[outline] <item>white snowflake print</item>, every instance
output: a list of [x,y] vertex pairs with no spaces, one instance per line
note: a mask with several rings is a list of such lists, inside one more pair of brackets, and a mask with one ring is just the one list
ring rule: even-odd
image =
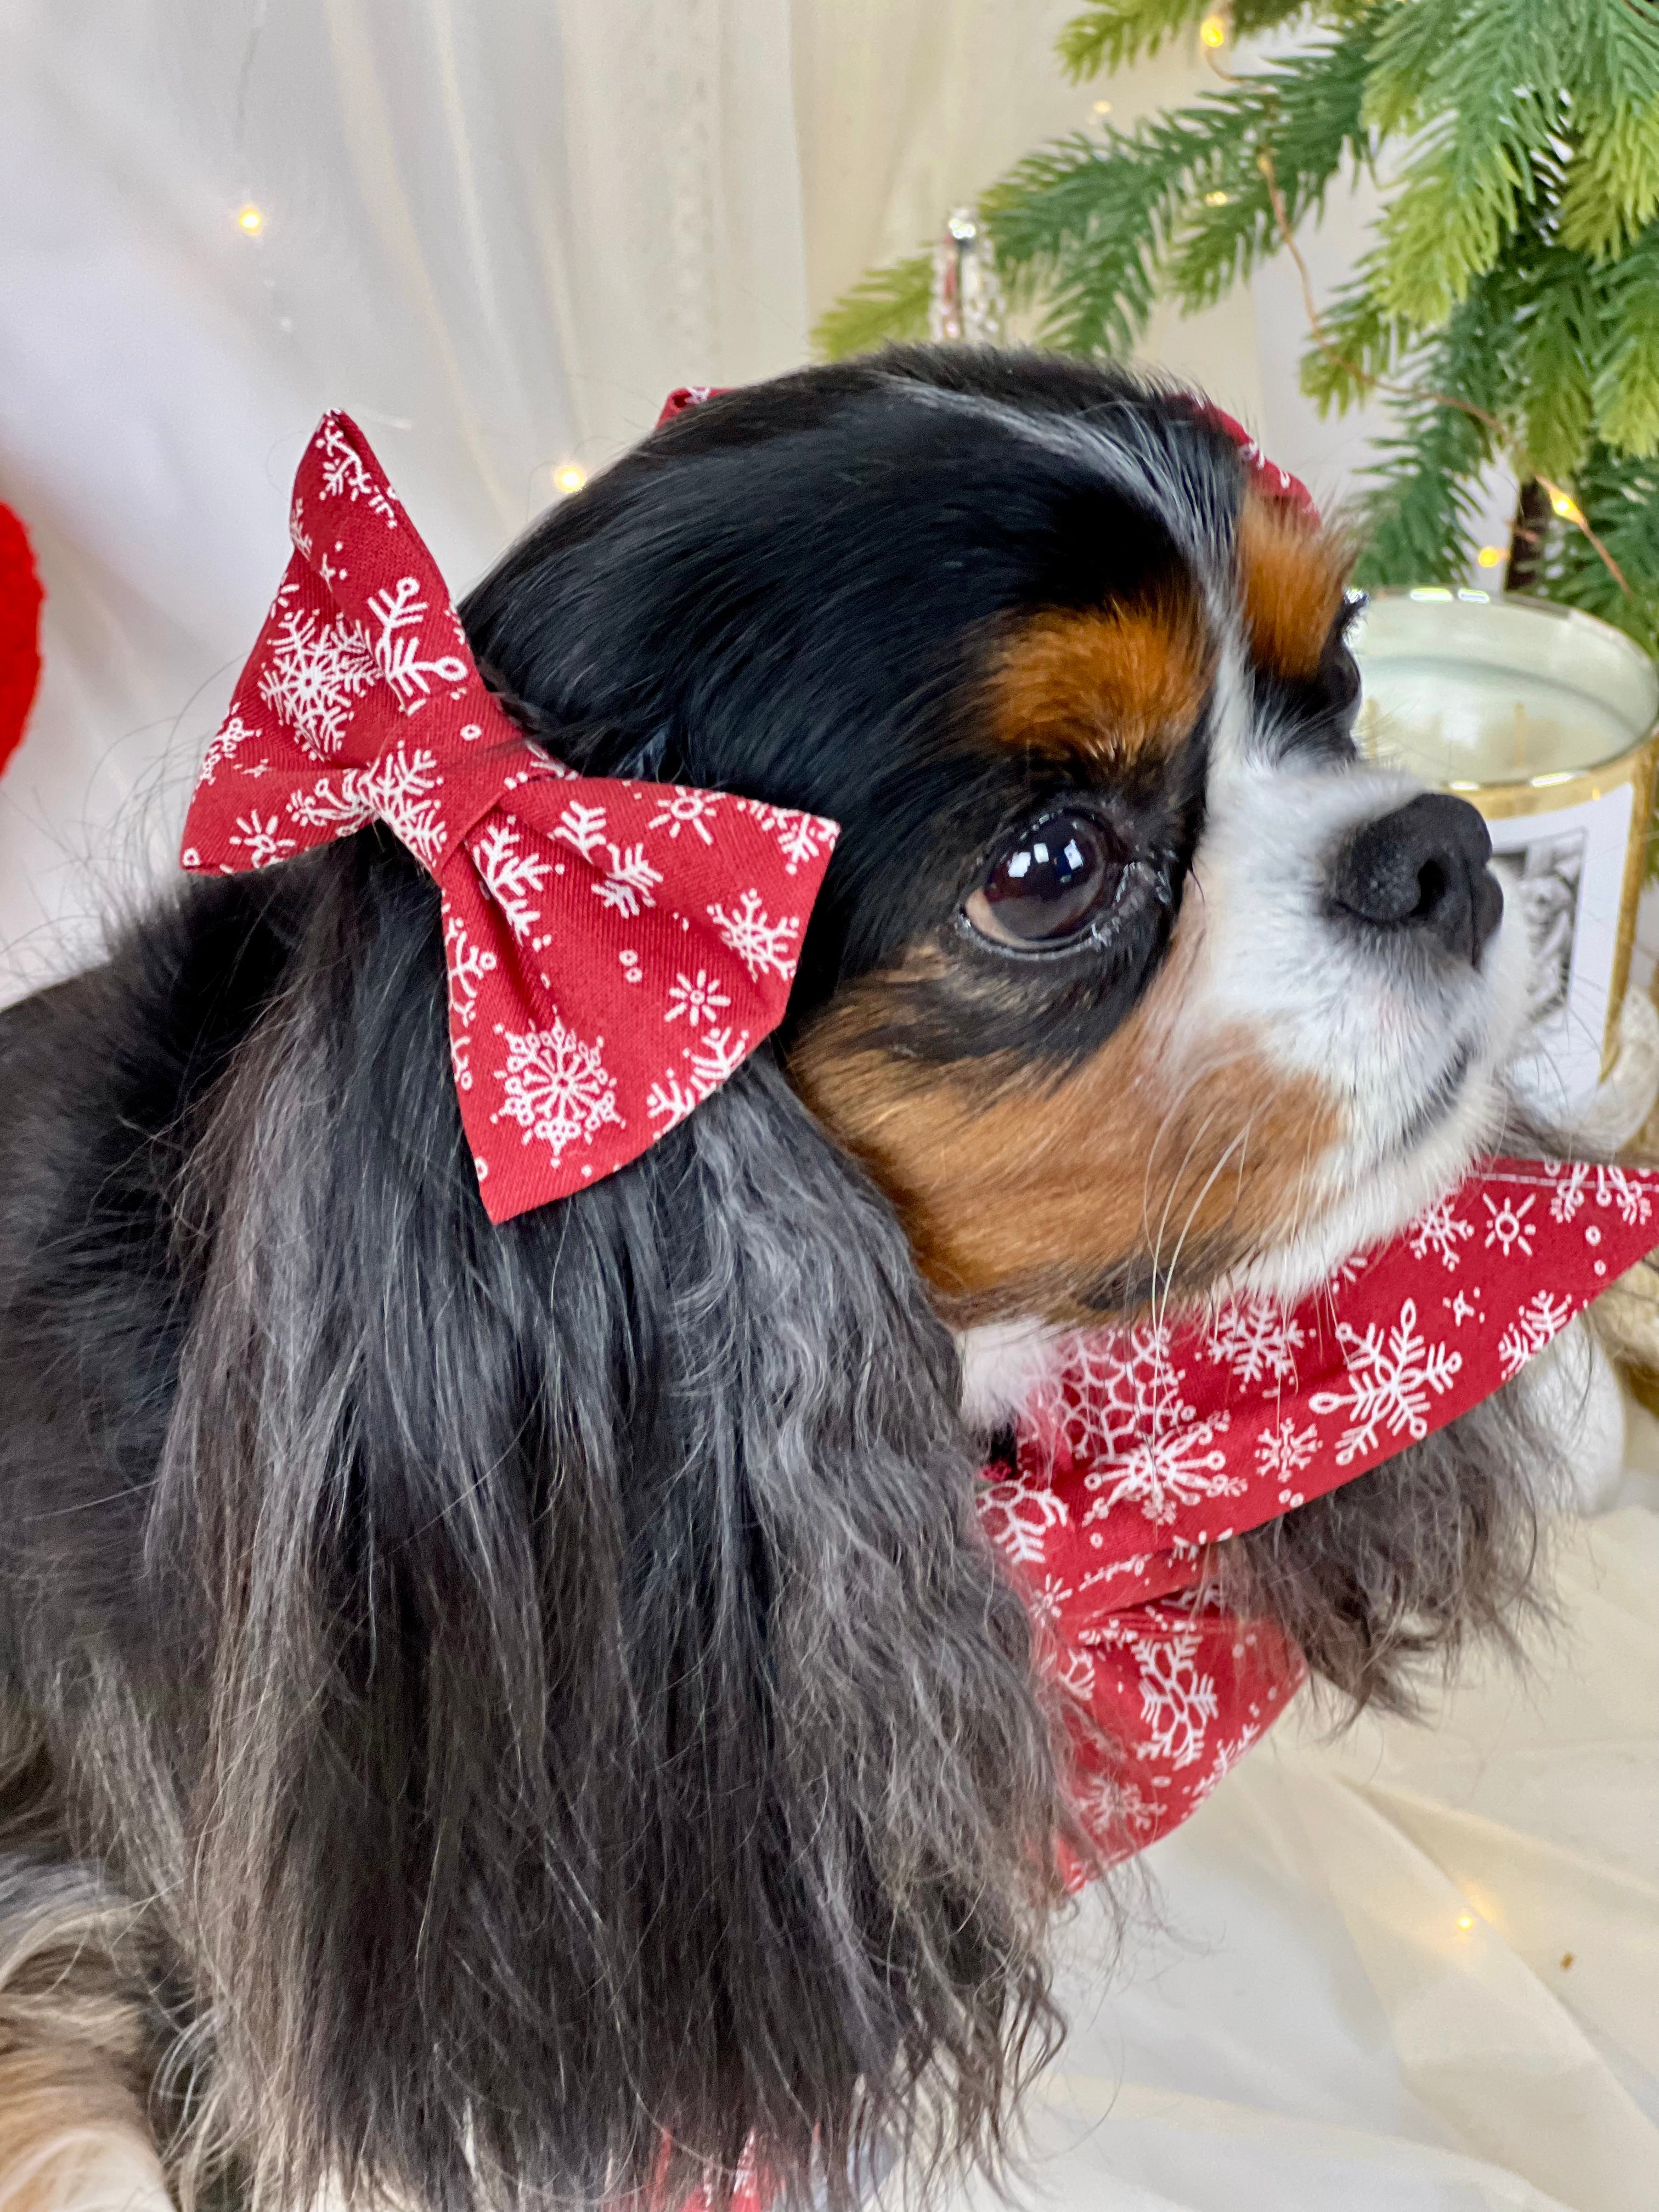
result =
[[538,851],[522,849],[520,829],[510,819],[493,819],[473,842],[471,848],[483,883],[517,937],[528,939],[540,916],[539,908],[531,902],[542,892],[550,876],[551,863]]
[[253,810],[247,816],[236,817],[235,832],[226,840],[229,845],[246,851],[250,866],[257,870],[285,858],[296,849],[296,840],[281,835],[280,818],[275,812],[267,819]]
[[650,818],[647,825],[649,830],[665,829],[671,840],[678,841],[682,828],[690,828],[705,846],[713,846],[714,837],[709,824],[716,819],[720,804],[719,795],[700,791],[665,786],[662,792],[659,811]]
[[1259,1474],[1286,1484],[1316,1458],[1318,1431],[1315,1423],[1299,1429],[1294,1419],[1286,1416],[1274,1428],[1265,1431],[1257,1437],[1255,1449]]
[[800,931],[799,917],[784,915],[774,923],[766,917],[758,890],[751,888],[742,894],[736,912],[729,915],[722,905],[712,905],[705,910],[725,941],[743,962],[753,981],[769,971],[787,981],[791,975],[798,952],[788,941]]
[[664,878],[645,858],[643,842],[627,848],[607,843],[611,866],[604,879],[591,887],[605,906],[629,918],[636,917],[643,908],[655,905],[651,892]]
[[260,696],[294,731],[313,756],[326,759],[338,752],[356,700],[378,679],[377,665],[365,631],[344,617],[324,622],[310,612],[289,611],[282,615],[258,686]]
[[1442,1298],[1443,1305],[1449,1314],[1454,1326],[1461,1328],[1464,1321],[1477,1314],[1478,1308],[1460,1289],[1452,1298]]
[[695,1047],[687,1047],[684,1054],[689,1065],[683,1079],[680,1072],[670,1069],[651,1088],[647,1099],[647,1117],[664,1121],[664,1132],[675,1126],[730,1077],[745,1057],[749,1048],[749,1031],[734,1034],[729,1028],[708,1030]]
[[307,791],[295,794],[288,801],[290,817],[307,826],[330,828],[337,836],[348,835],[374,819],[383,820],[423,865],[433,869],[442,858],[446,837],[440,802],[434,794],[444,781],[434,755],[423,748],[410,751],[401,743],[367,769],[345,770],[337,778],[322,777]]
[[261,734],[256,727],[244,721],[240,714],[233,711],[211,740],[204,758],[198,778],[200,785],[210,785],[215,781],[218,770],[233,759],[244,743]]
[[1198,1636],[1193,1630],[1182,1630],[1166,1637],[1137,1636],[1128,1644],[1139,1668],[1143,1723],[1147,1731],[1146,1741],[1135,1747],[1138,1757],[1165,1759],[1177,1770],[1198,1762],[1208,1747],[1207,1725],[1218,1717],[1218,1700],[1212,1678],[1200,1672],[1197,1662]]
[[311,562],[313,548],[312,537],[303,522],[303,502],[296,492],[291,502],[289,519],[289,533],[291,541],[304,560]]
[[368,609],[380,629],[374,647],[376,661],[402,706],[408,709],[429,696],[434,682],[453,686],[466,680],[469,663],[455,653],[422,658],[421,629],[428,611],[428,603],[421,597],[418,579],[406,575],[393,586],[368,596]]
[[1215,1314],[1206,1338],[1206,1352],[1213,1361],[1227,1367],[1237,1382],[1250,1386],[1269,1377],[1277,1382],[1295,1381],[1295,1355],[1305,1340],[1302,1326],[1277,1302],[1267,1297],[1253,1295],[1227,1303]]
[[684,1016],[690,1029],[699,1028],[706,1021],[712,1021],[720,1010],[730,1007],[730,998],[720,990],[718,981],[708,976],[705,969],[700,966],[694,979],[679,970],[669,990],[670,1005],[663,1018],[666,1024]]
[[1019,1565],[1039,1565],[1045,1557],[1048,1531],[1066,1526],[1068,1516],[1063,1499],[1048,1486],[1015,1477],[987,1486],[979,1492],[979,1510],[988,1537],[1006,1556]]
[[495,953],[473,942],[459,917],[452,914],[446,917],[445,940],[452,1020],[452,1055],[458,1089],[471,1091],[473,1080],[470,1065],[470,1030],[476,1016],[483,978],[499,966]]
[[504,1091],[502,1104],[491,1121],[511,1120],[521,1128],[526,1145],[534,1140],[546,1144],[556,1165],[569,1146],[580,1140],[590,1142],[602,1125],[625,1126],[616,1103],[614,1079],[605,1067],[600,1049],[604,1040],[582,1041],[556,1016],[551,1029],[524,1032],[504,1031],[507,1055],[505,1071],[497,1073]]
[[1427,1434],[1431,1395],[1445,1395],[1462,1365],[1461,1355],[1442,1344],[1430,1346],[1419,1330],[1416,1304],[1409,1298],[1402,1303],[1398,1322],[1384,1334],[1380,1324],[1369,1324],[1363,1334],[1346,1323],[1337,1324],[1347,1371],[1346,1390],[1315,1393],[1309,1403],[1316,1414],[1347,1413],[1351,1422],[1338,1443],[1335,1456],[1340,1466],[1376,1450],[1384,1425],[1391,1435],[1419,1441]]
[[394,527],[398,519],[394,494],[380,484],[351,445],[339,422],[331,416],[324,422],[315,444],[323,455],[322,485],[325,496],[345,496],[354,502],[361,499],[377,514]]
[[589,859],[605,842],[606,819],[605,807],[573,801],[563,809],[553,834],[574,848],[585,859]]
[[1571,1300],[1540,1290],[1522,1307],[1500,1338],[1498,1350],[1504,1381],[1510,1380],[1557,1334],[1572,1316],[1573,1308]]
[[758,824],[775,836],[786,863],[786,873],[794,875],[799,865],[815,860],[834,843],[836,831],[830,824],[817,817],[757,802],[746,802],[748,810]]
[[1335,1267],[1326,1279],[1326,1288],[1332,1295],[1356,1281],[1364,1271],[1371,1257],[1369,1252],[1360,1252],[1352,1255]]
[[1091,1835],[1097,1838],[1132,1840],[1139,1844],[1152,1838],[1162,1824],[1168,1809],[1154,1797],[1143,1792],[1136,1783],[1106,1773],[1076,1777],[1072,1795],[1079,1816]]
[[1244,1478],[1227,1476],[1225,1455],[1216,1444],[1229,1419],[1224,1413],[1200,1423],[1181,1392],[1185,1372],[1171,1362],[1171,1330],[1163,1324],[1139,1324],[1131,1329],[1079,1336],[1055,1381],[1039,1389],[1031,1406],[1033,1434],[1060,1425],[1074,1459],[1086,1466],[1085,1486],[1100,1495],[1084,1516],[1090,1522],[1105,1518],[1118,1504],[1133,1503],[1155,1524],[1168,1524],[1181,1508],[1210,1497],[1238,1495],[1245,1487]]
[[1180,1510],[1209,1498],[1241,1496],[1249,1486],[1244,1477],[1227,1474],[1227,1455],[1216,1441],[1228,1426],[1228,1415],[1220,1413],[1209,1420],[1134,1442],[1120,1450],[1114,1466],[1091,1469],[1085,1474],[1085,1487],[1106,1493],[1089,1507],[1085,1520],[1103,1519],[1120,1504],[1134,1504],[1152,1522],[1161,1526],[1173,1521]]
[[1590,1197],[1598,1207],[1616,1206],[1625,1224],[1634,1227],[1649,1222],[1652,1206],[1647,1189],[1622,1168],[1577,1162],[1570,1166],[1549,1166],[1545,1171],[1556,1180],[1551,1196],[1550,1217],[1559,1223],[1571,1223]]
[[1447,1270],[1455,1270],[1459,1263],[1458,1244],[1469,1241],[1474,1234],[1474,1224],[1456,1214],[1449,1197],[1435,1200],[1409,1225],[1406,1233],[1413,1256],[1421,1261],[1432,1250]]
[[1485,1249],[1498,1244],[1505,1258],[1517,1247],[1523,1256],[1531,1257],[1533,1250],[1532,1238],[1536,1232],[1536,1224],[1528,1224],[1526,1218],[1536,1201],[1530,1194],[1516,1204],[1510,1196],[1497,1202],[1487,1194],[1482,1192],[1482,1200],[1489,1217],[1488,1232],[1485,1241]]

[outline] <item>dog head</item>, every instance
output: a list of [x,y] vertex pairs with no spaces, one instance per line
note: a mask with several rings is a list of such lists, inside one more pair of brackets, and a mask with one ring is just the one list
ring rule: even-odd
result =
[[1521,1018],[1524,963],[1474,809],[1359,761],[1351,732],[1358,697],[1342,540],[1265,495],[1232,441],[1190,402],[1111,374],[1036,358],[917,352],[717,397],[678,421],[532,535],[474,597],[468,615],[482,654],[542,711],[551,741],[585,765],[644,768],[831,814],[844,825],[793,1003],[788,1069],[819,1121],[866,1165],[896,1207],[939,1309],[981,1349],[1052,1323],[1095,1324],[1220,1284],[1301,1293],[1348,1251],[1392,1230],[1461,1170],[1501,1118],[1498,1073]]

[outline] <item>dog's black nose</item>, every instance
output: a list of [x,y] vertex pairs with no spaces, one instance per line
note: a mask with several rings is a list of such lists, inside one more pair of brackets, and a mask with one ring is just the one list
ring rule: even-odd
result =
[[1424,930],[1453,955],[1476,963],[1503,915],[1503,893],[1487,864],[1492,849],[1486,825],[1474,806],[1450,795],[1427,793],[1357,830],[1338,854],[1328,884],[1336,907],[1382,930]]

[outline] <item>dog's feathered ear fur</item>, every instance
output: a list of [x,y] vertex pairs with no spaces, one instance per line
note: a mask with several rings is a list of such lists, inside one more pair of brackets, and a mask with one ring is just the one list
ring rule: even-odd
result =
[[866,2155],[942,2112],[939,2140],[994,2155],[1000,2114],[1051,2024],[1038,1950],[1059,1818],[1049,1729],[1030,1686],[1026,1620],[977,1534],[951,1343],[927,1307],[896,1223],[760,1054],[640,1163],[572,1200],[492,1229],[461,1142],[447,1045],[436,891],[388,842],[371,834],[303,865],[305,923],[284,981],[221,1085],[187,1182],[181,1261],[198,1285],[150,1528],[150,1567],[193,1612],[212,1717],[201,1743],[176,1747],[191,1883],[184,1935],[209,2002],[222,2125],[268,2185],[301,2201],[327,2176],[441,2207],[667,2191],[737,2161],[752,2130],[781,2180],[847,2202]]

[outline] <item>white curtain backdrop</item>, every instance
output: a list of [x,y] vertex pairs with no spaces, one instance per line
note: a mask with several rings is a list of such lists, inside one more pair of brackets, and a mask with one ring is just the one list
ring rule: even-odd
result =
[[[27,741],[0,785],[0,1001],[88,954],[101,912],[170,865],[185,793],[286,558],[286,490],[307,433],[328,404],[359,416],[458,590],[555,495],[552,471],[572,459],[592,470],[647,428],[674,384],[752,380],[801,361],[811,318],[870,262],[906,250],[1043,135],[1086,121],[1101,87],[1067,87],[1046,53],[1067,0],[0,0],[0,493],[27,521],[47,582],[45,685]],[[1333,1754],[1291,1737],[1249,1759],[1191,1826],[1152,1855],[1164,1923],[1109,1984],[1085,1910],[1066,1980],[1079,2029],[1039,2106],[1033,2196],[1083,2212],[1639,2211],[1659,2174],[1659,2033],[1654,2021],[1659,1561],[1652,1514],[1630,1510],[1569,1561],[1571,1632],[1528,1706],[1505,1681],[1476,1682],[1436,1733],[1372,1732]],[[1279,266],[1206,318],[1154,327],[1150,355],[1208,386],[1324,497],[1340,493],[1359,449],[1357,426],[1320,426],[1293,389],[1304,320],[1295,270]],[[1203,65],[1187,46],[1107,88],[1119,123],[1196,88]],[[1363,210],[1338,204],[1311,251],[1322,283],[1351,260]]]

